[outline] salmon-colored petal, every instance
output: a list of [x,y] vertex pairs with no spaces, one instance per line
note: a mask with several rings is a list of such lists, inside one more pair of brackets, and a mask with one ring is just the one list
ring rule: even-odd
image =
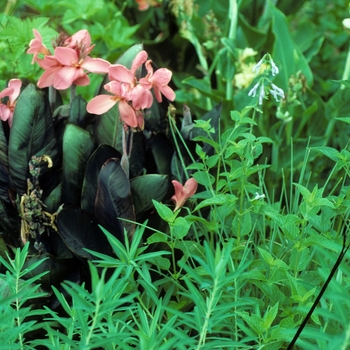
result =
[[197,182],[194,178],[189,178],[191,179],[187,180],[184,186],[184,188],[186,192],[187,198],[189,198],[193,196],[196,192],[198,187],[198,183]]
[[11,114],[11,110],[8,107],[8,106],[4,104],[0,104],[0,119],[3,121],[7,121]]
[[36,61],[42,69],[46,70],[53,67],[58,66],[62,66],[57,60],[54,56],[48,55],[43,58],[45,59],[37,59]]
[[66,47],[56,47],[54,52],[54,56],[57,60],[60,63],[65,66],[71,66],[78,63],[79,59],[77,53],[74,49]]
[[143,87],[144,89],[149,90],[151,89],[153,85],[152,84],[147,78],[141,78],[139,81],[139,85]]
[[110,65],[112,65],[107,61],[102,59],[96,58],[92,58],[88,56],[87,56],[81,65],[81,67],[89,71],[90,72],[103,74],[104,73],[108,73]]
[[153,98],[152,94],[149,90],[145,90],[141,85],[137,85],[131,92],[132,106],[133,104],[134,109],[138,110],[141,109],[150,108],[153,102]]
[[12,93],[13,95],[14,89],[10,87],[5,88],[3,91],[0,92],[0,99],[6,97],[10,96]]
[[27,51],[28,54],[37,54],[41,49],[43,45],[42,42],[42,38],[39,32],[35,29],[33,29],[33,32],[35,39],[32,39],[29,44],[29,48]]
[[90,84],[90,80],[88,76],[89,75],[84,74],[82,77],[76,78],[74,80],[74,84],[78,86],[86,86]]
[[153,68],[151,63],[153,62],[151,60],[147,60],[145,64],[145,67],[148,73],[148,76],[152,76],[153,74]]
[[143,50],[139,52],[135,57],[132,64],[131,69],[130,69],[133,74],[135,74],[136,70],[140,67],[141,67],[143,63],[145,63],[148,57],[148,55],[146,51]]
[[173,180],[172,183],[173,184],[175,193],[171,199],[177,201],[180,199],[183,188],[183,185],[176,180]]
[[134,110],[128,103],[128,102],[124,100],[120,100],[122,101],[119,101],[118,107],[120,115],[121,118],[124,123],[133,128],[135,128],[138,126],[138,122],[135,111]]
[[116,81],[112,81],[104,85],[104,89],[109,92],[117,96],[118,96],[122,97],[121,84],[120,82]]
[[174,187],[175,194],[170,198],[175,202],[175,207],[174,211],[178,210],[179,209],[183,206],[187,199],[194,195],[197,190],[198,186],[197,182],[194,178],[190,178],[192,179],[187,180],[184,186],[182,184],[175,180],[171,181]]
[[154,93],[155,96],[157,101],[160,102],[162,102],[162,98],[161,94],[160,89],[157,85],[153,85],[153,89]]
[[69,88],[73,83],[75,78],[77,78],[76,73],[77,75],[77,69],[74,67],[63,66],[58,70],[57,71],[54,77],[53,86],[58,90],[63,90]]
[[147,10],[150,6],[150,4],[149,0],[136,0],[136,2],[138,5],[138,9],[139,11],[143,11]]
[[87,111],[92,114],[100,115],[106,112],[114,106],[117,102],[117,101],[113,96],[105,94],[103,94],[95,97],[90,101],[88,102],[87,107]]
[[73,48],[74,48],[77,46],[84,46],[85,48],[89,48],[91,44],[91,38],[89,32],[85,29],[83,29],[74,34],[70,37],[66,39],[66,44],[68,44],[68,47]]
[[159,87],[161,92],[168,100],[173,101],[174,101],[176,96],[174,91],[168,86]]
[[115,80],[132,85],[134,84],[134,78],[135,80],[133,73],[124,66],[119,64],[115,64],[117,65],[111,65],[109,69],[109,79],[111,80]]
[[12,105],[17,98],[19,96],[22,84],[22,81],[19,79],[11,79],[9,82],[8,86],[11,88],[13,88],[13,92],[9,97],[10,104]]
[[153,75],[150,80],[155,84],[162,86],[167,85],[170,81],[172,76],[172,72],[169,70],[165,68],[161,68],[154,72]]
[[61,66],[55,66],[57,67],[50,68],[45,71],[40,78],[37,83],[37,85],[39,88],[43,88],[48,87],[53,85],[55,76],[57,71],[61,70]]

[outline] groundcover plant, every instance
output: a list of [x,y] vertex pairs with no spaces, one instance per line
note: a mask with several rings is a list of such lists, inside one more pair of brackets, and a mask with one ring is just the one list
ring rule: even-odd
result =
[[196,0],[26,0],[10,0],[2,2],[0,24],[0,349],[308,349],[350,350],[350,267],[349,263],[350,149],[350,25],[348,1]]

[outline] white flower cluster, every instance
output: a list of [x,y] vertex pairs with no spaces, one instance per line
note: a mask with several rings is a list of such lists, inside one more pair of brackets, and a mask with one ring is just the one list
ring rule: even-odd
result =
[[[270,54],[265,54],[261,60],[253,67],[252,72],[258,75],[261,67],[263,63],[269,63],[270,69],[272,76],[276,76],[279,72],[279,69],[272,59]],[[265,87],[264,82],[265,78],[261,78],[259,82],[255,84],[253,88],[249,91],[248,96],[255,97],[258,93],[259,99],[259,105],[262,105],[264,97],[266,96]],[[271,83],[271,89],[269,89],[269,93],[274,97],[277,102],[279,102],[279,98],[285,99],[284,91],[273,83]]]

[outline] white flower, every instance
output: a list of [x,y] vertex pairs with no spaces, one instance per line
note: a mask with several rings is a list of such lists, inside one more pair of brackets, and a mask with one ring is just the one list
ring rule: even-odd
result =
[[272,59],[273,58],[270,58],[271,72],[273,76],[274,76],[279,73],[279,69],[278,68]]
[[260,194],[257,192],[256,191],[256,196],[250,201],[253,201],[265,198],[265,194],[258,195]]
[[264,97],[265,97],[265,92],[264,85],[262,85],[260,90],[259,97],[259,105],[262,105]]
[[260,68],[264,61],[264,58],[265,56],[253,67],[252,72],[256,74],[259,74]]
[[269,90],[269,91],[273,96],[278,103],[279,101],[278,97],[281,97],[283,99],[285,98],[284,91],[280,88],[275,85],[276,84],[271,83],[272,90]]
[[257,90],[260,84],[260,82],[259,82],[255,84],[253,88],[249,91],[248,96],[255,97],[256,95]]
[[350,18],[347,18],[342,21],[343,26],[347,29],[350,29]]

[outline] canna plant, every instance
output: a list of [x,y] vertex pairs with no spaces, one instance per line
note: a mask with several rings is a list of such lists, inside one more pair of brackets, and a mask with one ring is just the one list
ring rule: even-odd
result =
[[[124,231],[132,242],[136,222],[146,220],[153,207],[152,200],[171,202],[171,179],[183,180],[172,175],[171,162],[175,149],[166,129],[169,102],[175,99],[174,91],[168,86],[172,72],[166,68],[156,69],[141,45],[135,45],[122,55],[115,64],[90,56],[93,48],[88,30],[82,30],[70,36],[61,33],[53,44],[53,53],[44,45],[39,31],[33,29],[34,37],[26,53],[33,54],[33,62],[45,70],[36,86],[29,84],[20,90],[22,82],[14,78],[0,96],[9,98],[1,104],[1,119],[8,122],[0,125],[1,214],[0,219],[3,242],[14,248],[28,243],[32,261],[37,261],[39,257],[46,257],[41,268],[50,272],[43,280],[46,287],[59,284],[63,279],[84,280],[87,270],[86,260],[92,260],[93,256],[86,249],[111,255],[112,250],[101,228],[108,230],[114,237],[125,243]],[[88,102],[75,93],[76,85],[85,86],[89,84],[91,73],[107,74],[97,95]],[[59,90],[71,90],[69,103],[63,105]],[[176,202],[177,208],[183,205],[185,198],[180,203]]]

